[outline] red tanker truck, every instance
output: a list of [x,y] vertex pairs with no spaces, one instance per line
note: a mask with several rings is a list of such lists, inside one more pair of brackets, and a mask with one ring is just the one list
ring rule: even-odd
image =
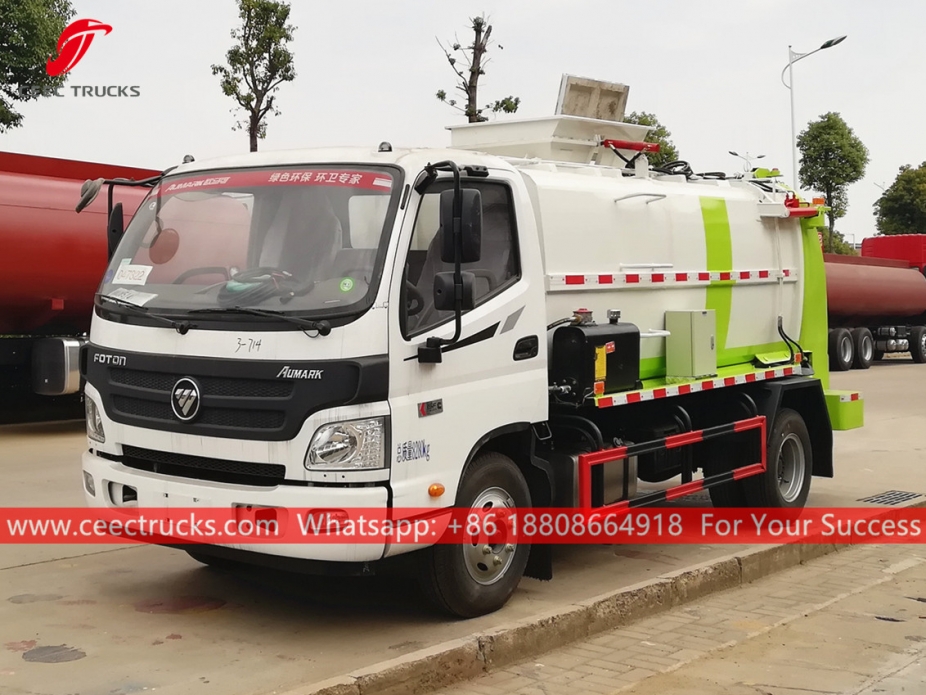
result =
[[926,363],[926,235],[911,234],[864,238],[860,257],[825,254],[829,327],[829,353],[831,369],[843,371],[853,368],[866,369],[875,361],[892,352],[909,352],[914,362]]
[[[132,216],[149,189],[145,186],[114,186],[112,202],[103,195],[80,214],[74,210],[86,179],[129,179],[141,182],[159,175],[159,171],[87,162],[0,152],[0,287],[0,410],[16,410],[34,394],[54,397],[77,393],[80,389],[77,355],[90,326],[94,296],[107,265],[107,215],[109,206],[121,202],[127,215]],[[67,340],[46,340],[53,336]]]

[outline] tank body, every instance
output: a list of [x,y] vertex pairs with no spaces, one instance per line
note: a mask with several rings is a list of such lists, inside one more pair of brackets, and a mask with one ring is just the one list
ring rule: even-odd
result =
[[[0,260],[0,335],[76,334],[89,331],[93,297],[107,265],[107,243],[106,232],[107,196],[106,187],[92,204],[79,214],[75,212],[82,185],[86,179],[122,177],[139,180],[156,175],[157,171],[0,152],[0,247]],[[123,203],[126,225],[149,189],[119,186],[114,189],[114,203]]]

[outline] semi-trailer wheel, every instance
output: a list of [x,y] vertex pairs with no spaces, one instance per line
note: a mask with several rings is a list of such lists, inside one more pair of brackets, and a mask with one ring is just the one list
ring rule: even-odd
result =
[[743,487],[750,507],[801,508],[805,506],[810,488],[813,468],[812,459],[812,447],[809,432],[801,415],[792,409],[784,408],[777,413],[771,428],[767,450],[767,470],[764,474],[743,479]]
[[860,327],[852,330],[851,333],[853,341],[854,355],[853,367],[856,369],[867,369],[871,366],[874,356],[874,341],[871,333],[868,328]]
[[916,326],[912,328],[909,341],[910,345],[910,351],[913,361],[917,363],[922,363],[926,362],[926,327],[920,326]]
[[851,368],[854,361],[854,346],[851,334],[846,328],[836,328],[831,331],[829,335],[829,346],[830,368],[835,371],[847,371]]
[[[494,612],[504,606],[518,586],[527,565],[530,545],[522,543],[492,542],[499,539],[474,537],[460,545],[438,544],[422,552],[419,580],[425,593],[438,608],[459,618],[471,618]],[[529,489],[522,473],[510,458],[496,452],[486,452],[475,459],[464,475],[456,500],[456,507],[464,509],[527,509],[531,503]]]

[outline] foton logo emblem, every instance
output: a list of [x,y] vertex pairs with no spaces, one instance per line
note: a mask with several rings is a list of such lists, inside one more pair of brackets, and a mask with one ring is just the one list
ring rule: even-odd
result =
[[126,366],[126,357],[124,356],[111,355],[96,353],[93,357],[93,363],[108,364],[116,366]]
[[199,411],[201,403],[201,398],[200,389],[197,383],[191,378],[182,378],[175,383],[171,396],[171,404],[174,415],[182,421],[187,422],[195,418]]
[[293,369],[285,365],[277,375],[277,378],[296,379],[302,379],[321,380],[324,370],[312,369]]
[[93,19],[81,19],[72,23],[65,28],[60,37],[57,44],[57,57],[49,57],[46,66],[47,73],[51,76],[58,76],[67,73],[77,65],[86,53],[96,35],[101,34],[105,35],[113,31],[111,26]]

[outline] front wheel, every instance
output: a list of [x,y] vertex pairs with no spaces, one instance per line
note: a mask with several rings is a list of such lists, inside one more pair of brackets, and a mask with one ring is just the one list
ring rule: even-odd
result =
[[813,468],[811,439],[805,423],[799,412],[783,407],[776,416],[768,440],[766,473],[743,480],[749,506],[776,508],[804,508],[809,494]]
[[[522,543],[493,543],[496,539],[474,537],[459,545],[440,544],[423,551],[419,579],[424,591],[435,605],[443,611],[460,618],[473,618],[496,611],[506,604],[517,587],[526,569],[530,546]],[[511,459],[497,452],[486,452],[475,459],[464,475],[457,496],[456,507],[466,509],[527,509],[530,505],[530,494],[524,476]]]

